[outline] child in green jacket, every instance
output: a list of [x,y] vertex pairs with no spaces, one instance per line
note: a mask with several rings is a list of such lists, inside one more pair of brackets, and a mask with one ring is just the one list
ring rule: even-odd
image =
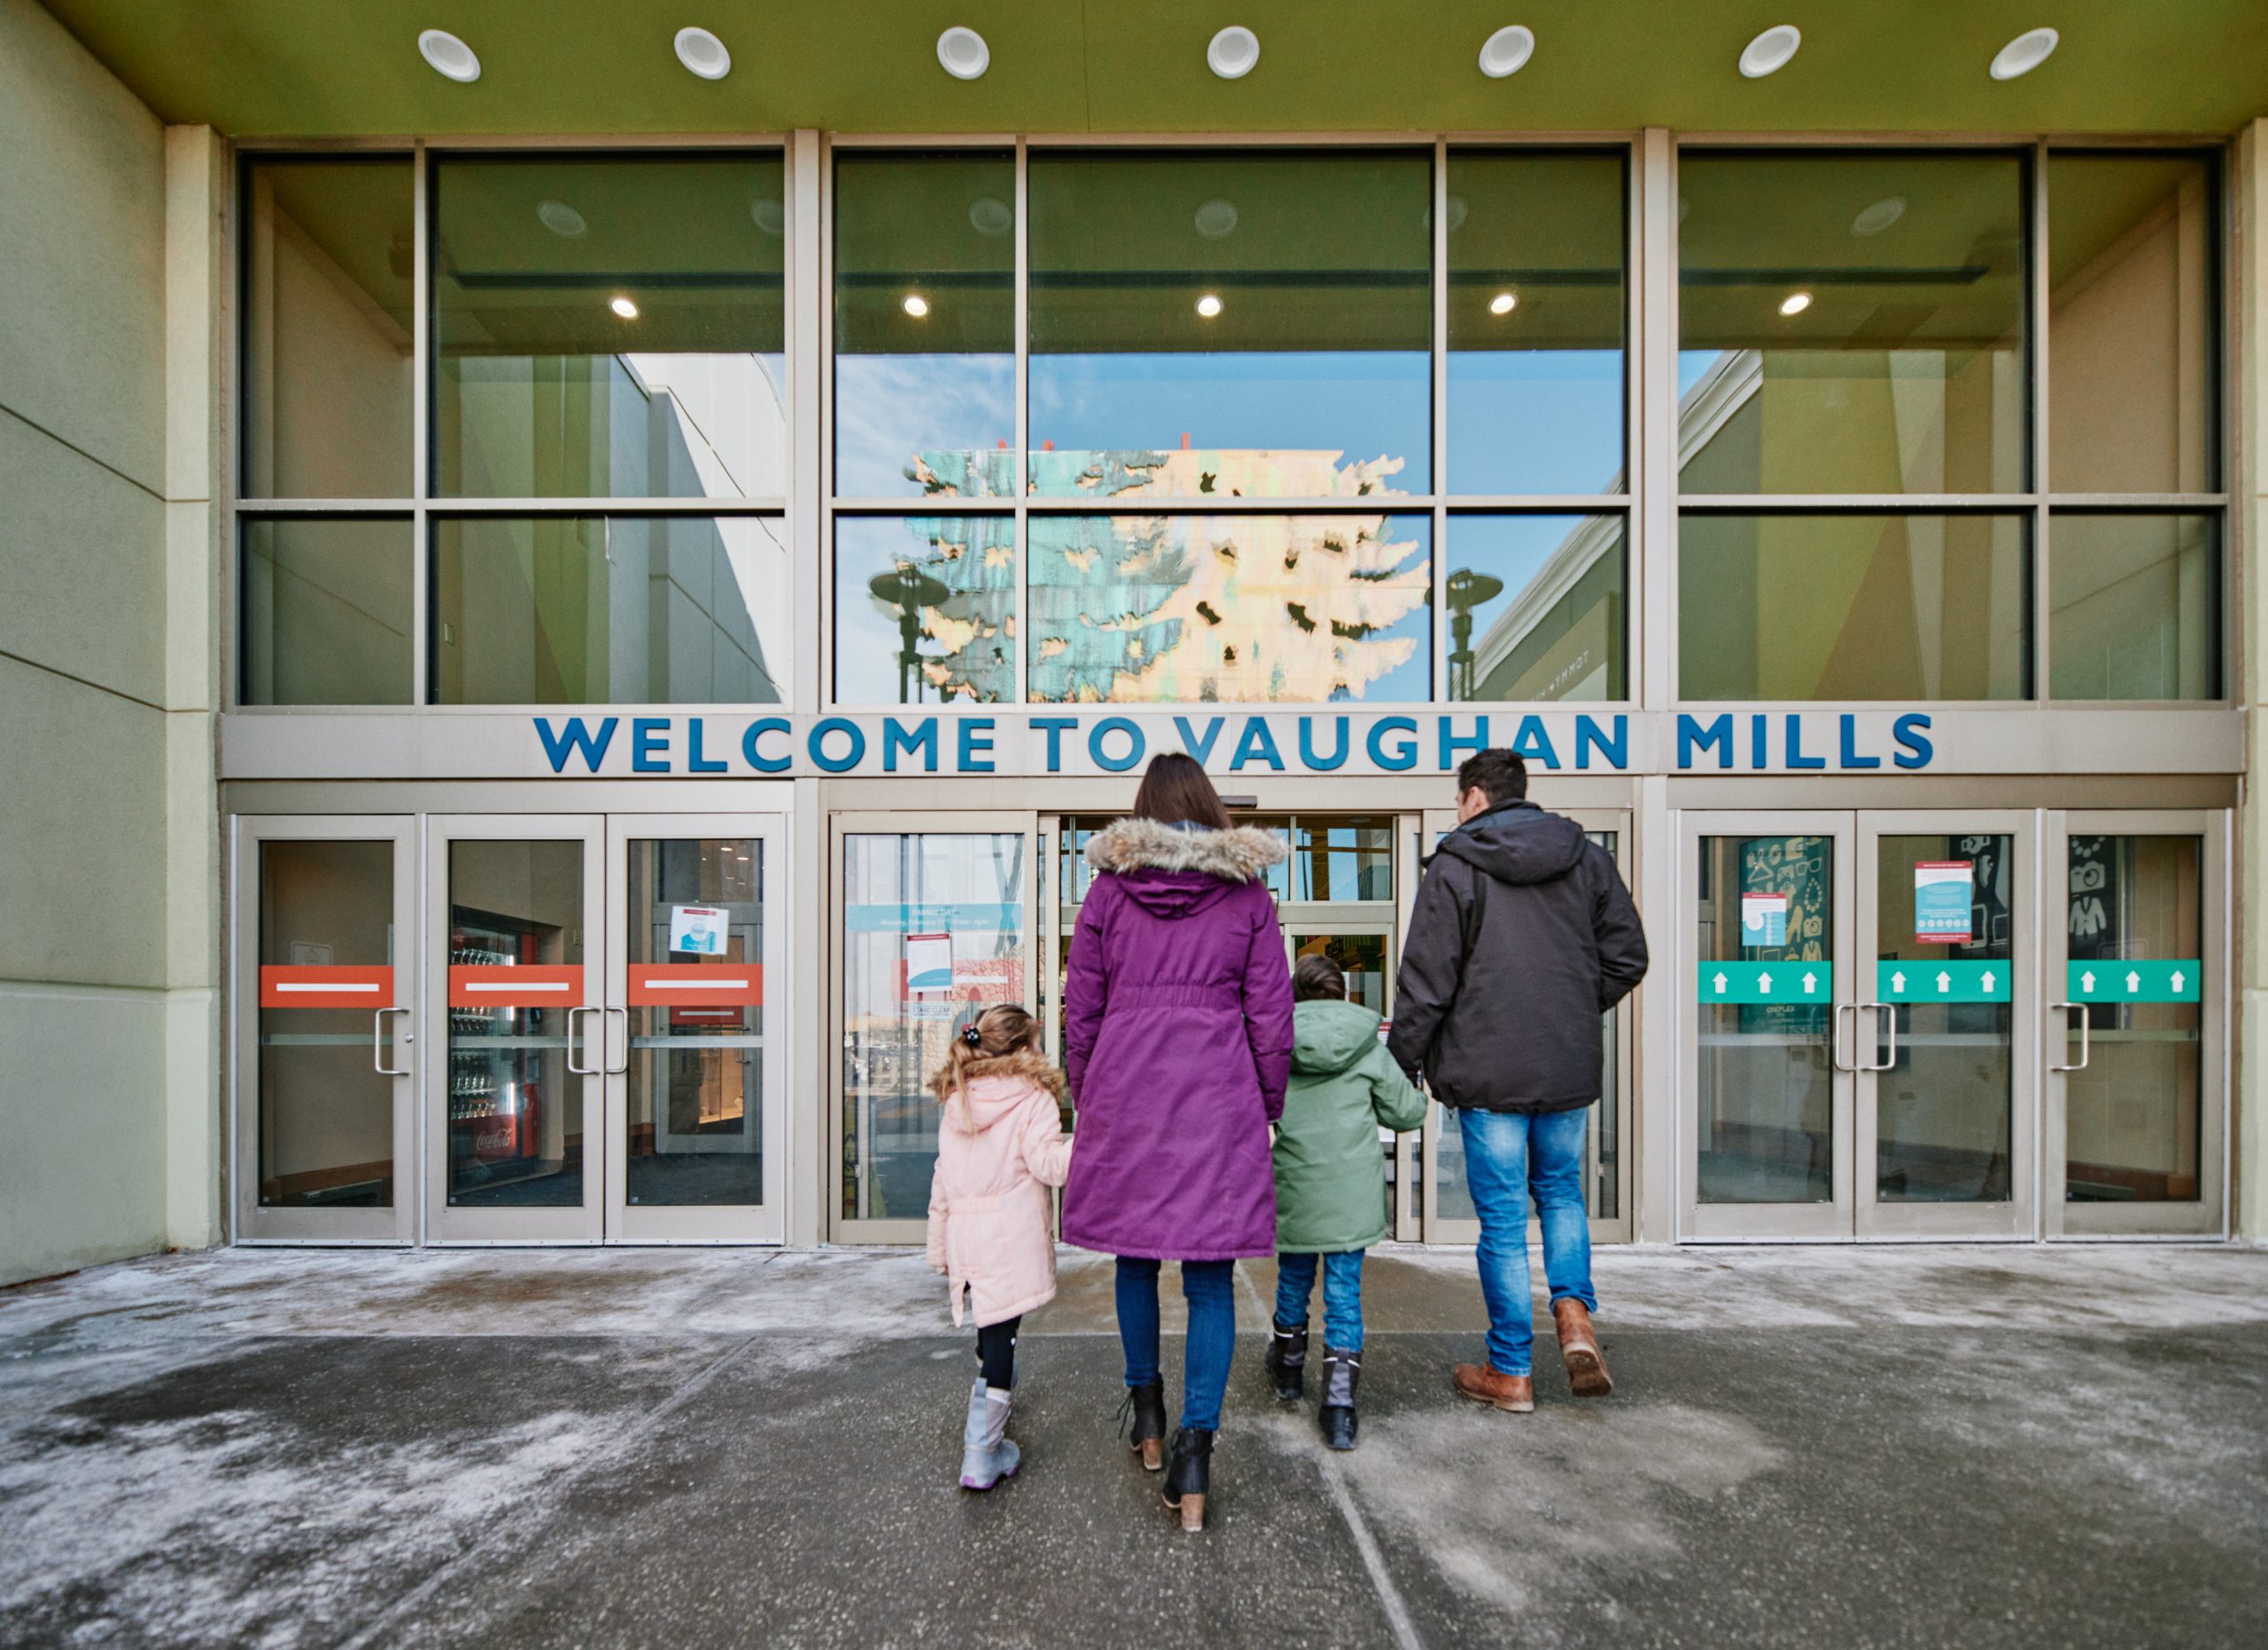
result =
[[1381,1016],[1348,1000],[1344,976],[1327,957],[1309,954],[1293,970],[1294,1041],[1288,1090],[1274,1146],[1278,1277],[1273,1335],[1265,1363],[1278,1397],[1290,1403],[1302,1397],[1310,1297],[1321,1261],[1325,1314],[1324,1376],[1318,1417],[1325,1444],[1335,1450],[1352,1450],[1356,1439],[1355,1391],[1363,1334],[1359,1288],[1364,1250],[1386,1235],[1386,1207],[1379,1125],[1400,1132],[1421,1126],[1425,1102],[1389,1055],[1379,1036]]

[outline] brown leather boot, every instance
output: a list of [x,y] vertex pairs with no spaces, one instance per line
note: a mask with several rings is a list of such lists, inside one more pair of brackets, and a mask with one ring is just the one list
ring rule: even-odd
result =
[[1604,1397],[1612,1391],[1612,1383],[1594,1332],[1588,1311],[1581,1301],[1567,1296],[1553,1303],[1553,1311],[1562,1356],[1569,1374],[1573,1393],[1578,1397]]
[[1475,1401],[1489,1404],[1498,1410],[1521,1413],[1531,1413],[1534,1406],[1532,1378],[1525,1375],[1508,1375],[1496,1371],[1491,1365],[1457,1365],[1453,1371],[1453,1383],[1458,1395]]

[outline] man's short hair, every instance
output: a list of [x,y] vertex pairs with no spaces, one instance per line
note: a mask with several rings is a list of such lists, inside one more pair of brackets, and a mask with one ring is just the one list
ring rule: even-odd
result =
[[1342,970],[1328,956],[1319,953],[1310,953],[1301,958],[1293,972],[1294,1001],[1324,1000],[1345,1000],[1348,995]]
[[1490,748],[1474,754],[1460,765],[1456,776],[1459,794],[1477,789],[1487,797],[1494,806],[1525,799],[1527,790],[1527,771],[1523,759],[1507,748]]

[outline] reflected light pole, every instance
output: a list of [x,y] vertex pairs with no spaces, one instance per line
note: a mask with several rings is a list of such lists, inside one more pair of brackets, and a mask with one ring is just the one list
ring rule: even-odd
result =
[[1501,579],[1462,568],[1450,572],[1446,582],[1446,599],[1452,614],[1451,626],[1453,650],[1449,656],[1452,697],[1464,701],[1472,698],[1475,658],[1471,642],[1473,622],[1472,609],[1501,595],[1504,587]]

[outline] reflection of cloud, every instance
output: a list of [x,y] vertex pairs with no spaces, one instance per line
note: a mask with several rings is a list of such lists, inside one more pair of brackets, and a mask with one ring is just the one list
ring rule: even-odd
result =
[[842,496],[902,496],[917,490],[905,476],[919,453],[992,448],[1015,436],[1014,357],[996,354],[930,354],[927,355],[838,355],[835,360],[835,493]]

